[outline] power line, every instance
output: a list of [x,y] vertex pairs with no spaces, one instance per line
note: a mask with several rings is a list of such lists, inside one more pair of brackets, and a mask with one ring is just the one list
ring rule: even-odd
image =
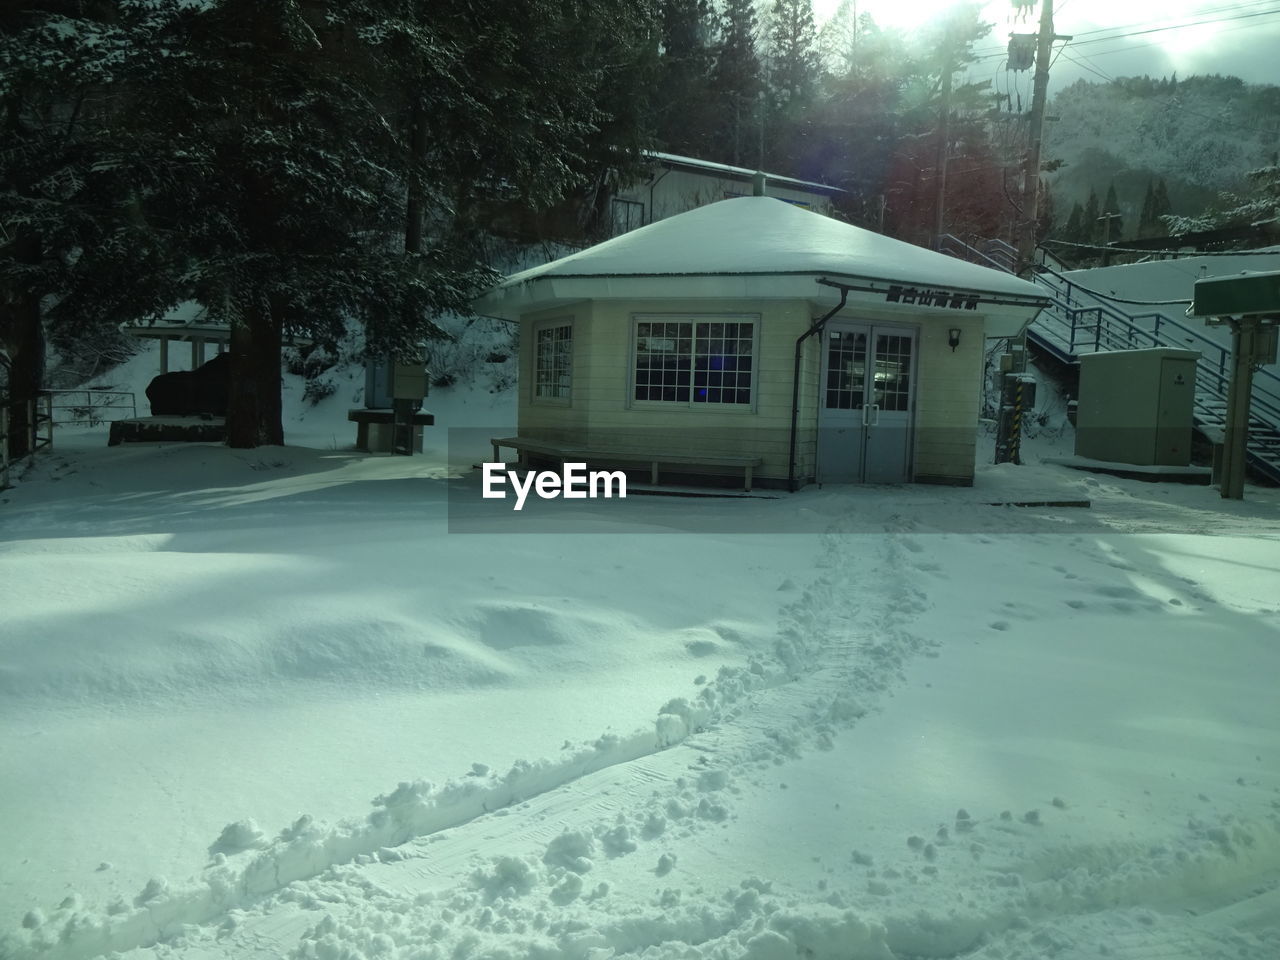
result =
[[1162,26],[1124,33],[1108,37],[1096,37],[1076,42],[1078,46],[1118,39],[1145,35],[1172,30],[1186,29],[1192,27],[1231,22],[1265,16],[1273,16],[1280,13],[1280,8],[1213,19],[1190,22],[1178,25]]
[[[1079,46],[1108,41],[1126,39],[1132,37],[1221,23],[1227,23],[1259,17],[1280,15],[1280,7],[1255,12],[1239,13],[1239,5],[1233,8],[1236,12],[1232,16],[1214,17],[1136,30],[1128,28],[1101,28],[1095,31],[1087,31],[1080,35],[1108,31],[1123,30],[1127,32],[1116,32],[1109,35],[1073,41],[1074,46]],[[975,51],[975,60],[989,59],[998,56],[1004,57],[1008,51],[1002,48],[983,51]]]
[[1091,66],[1080,59],[1067,53],[1067,48],[1064,47],[1060,54],[1075,63],[1083,69],[1108,82],[1115,82],[1115,78]]
[[[1160,45],[1160,40],[1150,40],[1145,42],[1121,44],[1115,47],[1102,50],[1091,51],[1090,55],[1095,57],[1117,53],[1123,53],[1138,49]],[[1243,24],[1239,26],[1227,27],[1218,30],[1216,35],[1247,29],[1258,29],[1258,24]],[[1280,10],[1275,14],[1280,16]],[[1273,21],[1273,23],[1280,23],[1280,21]]]
[[[1261,6],[1265,4],[1274,4],[1274,0],[1252,0],[1251,2],[1232,4],[1221,7],[1202,10],[1188,16],[1196,18],[1221,14],[1238,14],[1251,8]],[[1078,31],[1074,34],[1077,37],[1091,36],[1095,34],[1116,31],[1125,31],[1146,27],[1146,23],[1139,23],[1108,27],[1101,27],[1090,30]],[[1196,20],[1183,25],[1191,26],[1210,21]],[[1179,25],[1170,25],[1161,29],[1180,29]],[[1261,12],[1280,12],[1280,7],[1273,6],[1272,11]]]

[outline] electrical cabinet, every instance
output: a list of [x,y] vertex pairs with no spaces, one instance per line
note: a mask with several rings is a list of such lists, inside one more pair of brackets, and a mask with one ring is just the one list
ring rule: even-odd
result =
[[1171,348],[1144,349],[1081,355],[1075,453],[1080,457],[1126,464],[1184,466],[1189,465],[1198,352]]

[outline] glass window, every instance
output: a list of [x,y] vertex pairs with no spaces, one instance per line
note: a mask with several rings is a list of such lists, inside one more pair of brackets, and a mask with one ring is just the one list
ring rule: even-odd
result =
[[644,225],[644,204],[636,201],[613,199],[611,205],[612,227],[612,235],[616,236],[630,231]]
[[535,336],[535,397],[540,398],[568,400],[570,396],[572,353],[572,327],[570,323],[543,326],[537,329]]
[[641,401],[659,401],[677,403],[750,405],[752,385],[754,323],[749,321],[643,320],[637,323],[633,399]]

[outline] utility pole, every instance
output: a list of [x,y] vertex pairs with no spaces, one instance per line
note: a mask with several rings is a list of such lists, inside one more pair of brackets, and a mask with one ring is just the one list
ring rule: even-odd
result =
[[1071,38],[1055,36],[1053,22],[1053,0],[1042,0],[1042,5],[1036,52],[1032,107],[1029,122],[1030,139],[1024,174],[1023,201],[1021,214],[1022,226],[1019,237],[1019,273],[1032,263],[1036,243],[1035,232],[1038,218],[1039,180],[1045,111],[1046,107],[1050,57],[1054,40]]
[[939,248],[944,229],[945,200],[949,139],[950,102],[952,87],[952,60],[949,36],[948,47],[943,67],[941,105],[936,166],[936,187],[934,249]]

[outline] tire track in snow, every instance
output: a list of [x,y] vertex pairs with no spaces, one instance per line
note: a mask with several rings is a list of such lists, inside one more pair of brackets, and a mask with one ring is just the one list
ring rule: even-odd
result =
[[[823,720],[817,734],[830,736],[831,724],[854,721],[867,708],[843,698],[848,674],[837,670],[821,684],[818,698],[825,708],[788,718],[743,711],[749,701],[826,669],[823,656],[835,650],[839,659],[854,649],[848,641],[832,645],[832,638],[851,618],[840,602],[848,585],[848,559],[837,536],[823,537],[825,574],[784,610],[772,659],[755,658],[746,668],[726,668],[693,699],[675,698],[661,709],[653,728],[623,737],[607,735],[564,758],[518,763],[500,778],[451,781],[439,787],[425,782],[406,783],[375,801],[377,808],[363,823],[323,827],[303,816],[261,850],[219,858],[194,887],[170,888],[161,879],[148,884],[129,908],[108,912],[86,909],[73,894],[47,919],[29,914],[23,928],[0,938],[0,955],[7,960],[83,960],[108,952],[149,946],[192,926],[209,925],[234,911],[245,909],[293,883],[310,879],[343,864],[399,856],[386,852],[416,838],[434,835],[563,787],[595,773],[651,757],[714,725],[735,722],[766,750],[791,753],[812,733],[815,716]],[[874,592],[891,600],[879,622],[890,623],[901,613],[904,596],[890,581],[905,568],[889,549],[887,563],[878,565],[877,578],[887,589]],[[885,688],[884,667],[900,666],[908,651],[885,655],[890,646],[871,646],[876,669],[860,673],[867,696]]]

